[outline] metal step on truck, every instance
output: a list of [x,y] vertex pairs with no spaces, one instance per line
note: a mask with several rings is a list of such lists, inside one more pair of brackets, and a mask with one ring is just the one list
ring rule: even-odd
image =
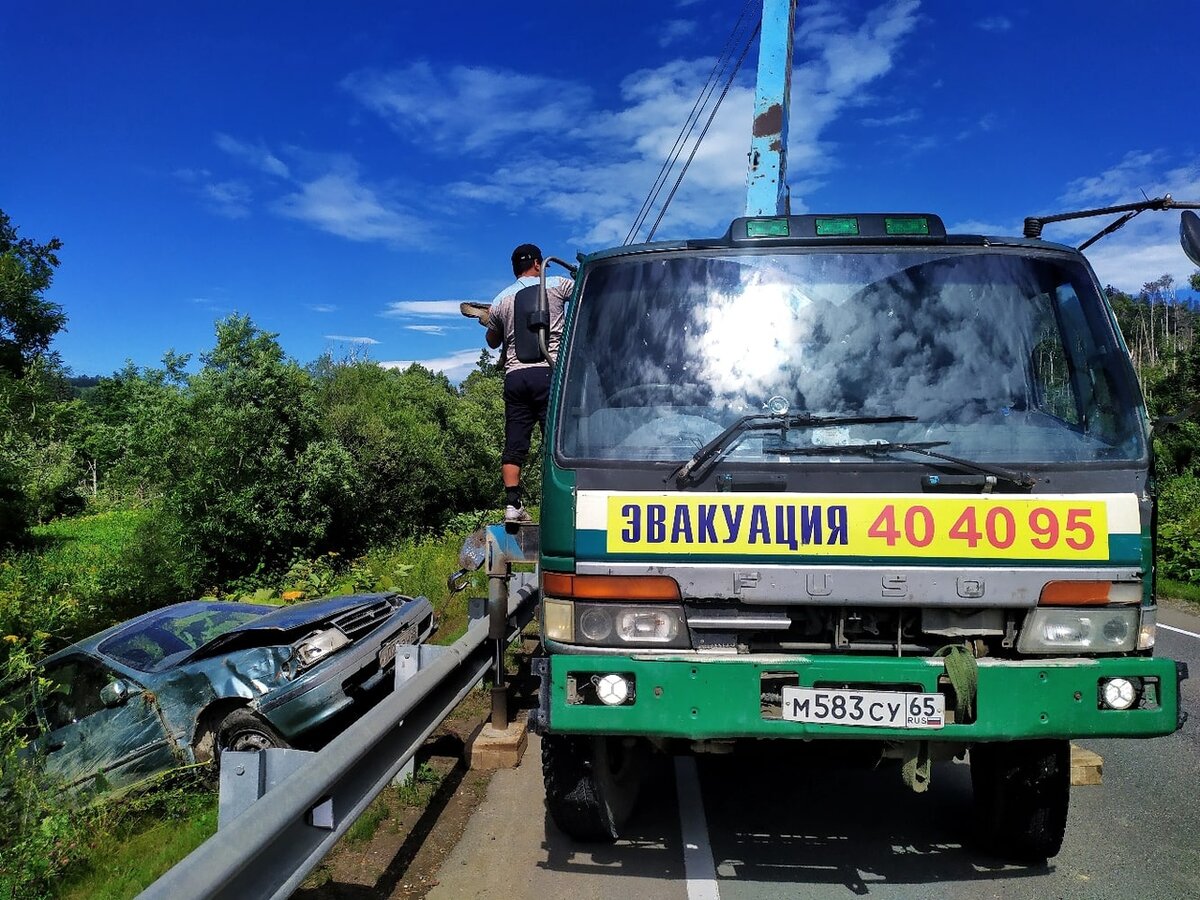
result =
[[[844,741],[900,761],[900,776],[917,791],[927,788],[935,760],[969,759],[979,829],[989,850],[1017,860],[1044,860],[1061,848],[1070,796],[1070,741],[1077,738],[1150,738],[1179,728],[1181,665],[1155,656],[1154,499],[1151,428],[1134,368],[1100,284],[1080,249],[1041,240],[1042,223],[1107,212],[1125,214],[1102,235],[1142,210],[1190,206],[1169,199],[1029,220],[1023,238],[949,233],[935,213],[788,214],[784,158],[793,10],[787,0],[764,4],[763,45],[745,214],[720,237],[630,245],[581,257],[554,373],[546,431],[540,527],[541,685],[533,726],[541,732],[547,809],[563,832],[583,840],[614,840],[633,808],[649,753],[728,750],[750,741]],[[1184,251],[1200,266],[1200,219],[1185,211],[1181,228]],[[547,344],[545,311],[530,316],[534,353]],[[767,69],[780,45],[787,48],[782,74]]]

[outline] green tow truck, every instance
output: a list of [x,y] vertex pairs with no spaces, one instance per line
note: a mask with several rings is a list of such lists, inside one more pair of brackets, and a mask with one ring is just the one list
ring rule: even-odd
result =
[[559,827],[577,839],[614,839],[633,806],[648,749],[681,753],[749,739],[868,741],[882,757],[900,758],[903,777],[918,791],[929,783],[931,762],[969,754],[979,820],[993,849],[1016,859],[1044,859],[1060,849],[1069,803],[1071,738],[1166,736],[1179,727],[1181,665],[1155,656],[1154,510],[1149,423],[1128,353],[1094,273],[1078,250],[1036,239],[949,235],[933,214],[739,217],[719,239],[632,246],[582,257],[548,415],[540,535],[542,680],[535,726],[541,731],[547,806]]
[[[1131,360],[1098,280],[1080,250],[1040,239],[1041,224],[1068,216],[1027,220],[1025,238],[950,234],[930,212],[788,215],[782,149],[787,125],[761,66],[747,209],[720,238],[638,244],[582,256],[555,370],[546,432],[540,531],[541,687],[532,725],[541,733],[547,808],[559,828],[578,840],[614,840],[634,806],[650,752],[727,751],[748,740],[853,741],[896,760],[907,784],[924,791],[933,761],[969,757],[979,827],[988,849],[1017,860],[1042,860],[1059,852],[1068,814],[1071,739],[1168,735],[1179,727],[1182,665],[1155,656],[1154,511],[1150,425]],[[765,5],[763,39],[787,42],[790,70],[791,10],[786,0]],[[1184,251],[1200,266],[1200,219],[1183,213]],[[1185,207],[1168,198],[1069,216]],[[529,316],[535,355],[549,318]]]

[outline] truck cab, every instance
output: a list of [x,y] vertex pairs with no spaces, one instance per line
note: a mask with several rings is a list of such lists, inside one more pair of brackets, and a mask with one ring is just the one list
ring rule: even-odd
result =
[[1066,829],[1072,738],[1165,736],[1178,728],[1180,667],[1155,656],[1154,515],[1150,429],[1138,382],[1111,309],[1087,260],[1075,249],[1037,239],[947,234],[940,217],[926,212],[738,217],[722,238],[634,245],[582,257],[555,373],[546,433],[540,537],[542,682],[535,725],[541,731],[548,808],[559,827],[578,839],[612,840],[633,807],[647,752],[735,748],[747,739],[854,740],[900,761],[901,776],[918,792],[928,786],[933,761],[966,756],[971,764],[978,818],[992,848],[1011,859],[1040,860],[1057,853]]

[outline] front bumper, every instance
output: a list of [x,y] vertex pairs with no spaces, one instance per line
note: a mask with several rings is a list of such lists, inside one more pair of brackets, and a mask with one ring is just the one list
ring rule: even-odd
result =
[[[1044,738],[1109,737],[1147,737],[1171,734],[1179,727],[1179,682],[1187,673],[1171,659],[1146,657],[1034,660],[979,660],[976,717],[972,723],[947,725],[938,730],[882,728],[802,723],[774,717],[762,705],[763,677],[797,676],[799,686],[869,685],[871,690],[903,690],[900,685],[919,685],[923,691],[936,692],[945,670],[943,659],[845,656],[773,656],[765,658],[666,654],[627,656],[553,654],[543,661],[539,726],[551,732],[634,735],[695,740],[740,738],[869,739],[968,742]],[[1116,676],[1157,679],[1157,706],[1121,711],[1097,708],[1098,681]],[[568,676],[577,681],[611,672],[634,677],[634,702],[614,707],[568,700]]]

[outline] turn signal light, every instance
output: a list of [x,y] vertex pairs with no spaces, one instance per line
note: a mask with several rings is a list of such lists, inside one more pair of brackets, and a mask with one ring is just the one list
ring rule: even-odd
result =
[[1138,603],[1141,599],[1141,585],[1134,582],[1117,583],[1105,581],[1055,581],[1044,584],[1039,600],[1039,605],[1048,606],[1096,606],[1114,604]]
[[681,597],[678,584],[673,578],[665,576],[587,575],[546,572],[543,576],[543,594],[549,597],[599,600],[679,601]]

